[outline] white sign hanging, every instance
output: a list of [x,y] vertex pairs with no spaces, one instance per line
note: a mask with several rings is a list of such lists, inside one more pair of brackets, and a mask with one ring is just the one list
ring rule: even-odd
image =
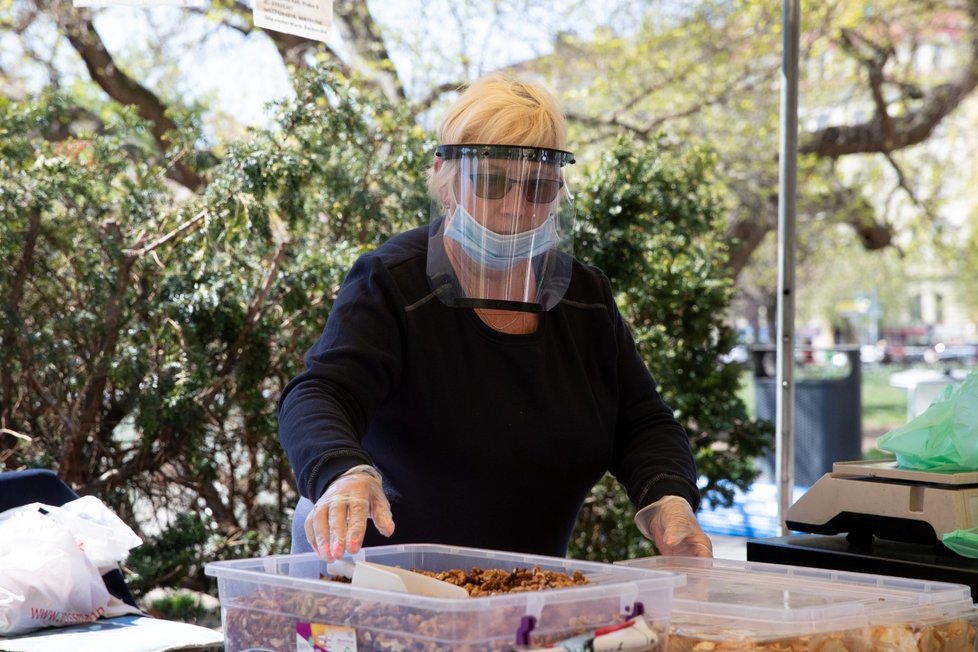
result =
[[73,0],[73,7],[80,7],[137,6],[145,7],[154,6],[200,7],[206,6],[210,0]]
[[253,20],[257,27],[291,34],[302,37],[325,42],[328,36],[332,23],[332,0],[254,0]]

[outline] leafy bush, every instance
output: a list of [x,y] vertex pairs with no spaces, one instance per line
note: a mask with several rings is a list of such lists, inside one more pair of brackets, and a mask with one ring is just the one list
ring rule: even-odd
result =
[[[714,160],[708,151],[695,147],[668,149],[661,139],[646,145],[623,137],[598,160],[578,185],[578,234],[574,250],[582,259],[604,270],[618,294],[619,307],[633,329],[638,348],[657,381],[662,394],[688,432],[701,478],[700,487],[706,505],[731,505],[736,488],[746,489],[757,475],[752,460],[768,450],[773,440],[770,424],[750,420],[738,392],[743,366],[720,363],[721,357],[735,346],[736,336],[726,319],[733,288],[722,272],[726,259],[721,206],[711,188],[710,171]],[[606,561],[641,556],[654,550],[632,525],[629,499],[610,477],[605,477],[583,507],[571,544],[570,555]]]
[[[0,249],[11,264],[0,266],[0,463],[5,470],[37,466],[53,468],[81,494],[98,494],[147,541],[129,560],[134,588],[143,593],[157,585],[202,588],[202,562],[232,556],[252,556],[285,551],[289,538],[288,511],[295,502],[292,475],[276,436],[275,402],[281,387],[300,367],[303,352],[318,335],[336,291],[353,258],[392,233],[427,220],[429,205],[422,176],[434,147],[406,110],[370,96],[326,69],[301,81],[297,96],[279,107],[278,127],[255,132],[229,148],[223,161],[208,171],[208,186],[198,195],[180,194],[139,138],[149,127],[127,112],[109,113],[105,133],[80,132],[64,97],[45,96],[28,103],[0,102]],[[49,141],[49,133],[73,132],[67,140]]]

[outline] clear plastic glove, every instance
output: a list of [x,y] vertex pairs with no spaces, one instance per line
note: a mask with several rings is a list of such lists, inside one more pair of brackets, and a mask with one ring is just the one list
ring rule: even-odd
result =
[[688,501],[678,496],[667,496],[639,510],[635,516],[635,522],[642,534],[654,542],[661,555],[668,556],[684,556],[713,557],[712,542],[702,530]]
[[384,494],[379,474],[372,470],[349,472],[336,479],[319,499],[304,523],[307,539],[320,557],[329,562],[334,561],[347,552],[354,555],[360,548],[366,531],[367,519],[371,518],[380,533],[389,537],[395,530],[389,503]]

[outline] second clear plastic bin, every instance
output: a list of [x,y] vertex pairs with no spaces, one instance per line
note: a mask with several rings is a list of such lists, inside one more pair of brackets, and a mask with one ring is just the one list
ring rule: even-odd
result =
[[675,589],[668,647],[671,651],[722,652],[735,651],[806,652],[866,651],[881,652],[975,652],[977,614],[966,585],[733,560],[671,557],[652,557],[618,562],[619,565],[684,573],[687,582]]

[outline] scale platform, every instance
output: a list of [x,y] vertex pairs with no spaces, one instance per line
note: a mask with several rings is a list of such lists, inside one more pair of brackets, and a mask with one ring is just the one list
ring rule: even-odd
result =
[[978,472],[945,473],[899,469],[895,459],[834,462],[832,472],[825,474],[797,501],[789,508],[785,516],[785,525],[793,531],[832,535],[846,532],[850,541],[870,542],[875,537],[895,541],[924,544],[940,544],[942,535],[955,530],[978,527]]

